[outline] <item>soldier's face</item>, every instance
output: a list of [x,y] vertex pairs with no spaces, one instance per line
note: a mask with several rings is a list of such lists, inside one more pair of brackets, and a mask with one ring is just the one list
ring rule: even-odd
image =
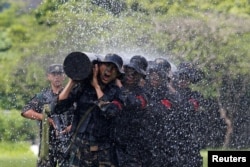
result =
[[149,77],[150,85],[154,87],[158,87],[161,83],[162,82],[160,76],[155,72],[151,72],[149,75]]
[[125,73],[125,80],[126,84],[131,85],[138,84],[141,78],[141,76],[137,71],[132,68],[127,67],[127,68],[124,69]]
[[186,74],[182,74],[184,75],[180,75],[178,79],[178,86],[181,88],[185,88],[189,86],[190,85],[190,81],[188,75]]
[[57,87],[58,87],[62,86],[63,82],[65,78],[65,77],[64,73],[49,73],[47,76],[48,79],[52,85],[52,86]]
[[111,63],[101,63],[99,66],[99,76],[102,83],[107,84],[114,80],[118,77],[119,73],[117,68],[115,64]]
[[180,88],[184,88],[189,87],[190,83],[190,81],[188,80],[180,80],[178,81],[178,85]]

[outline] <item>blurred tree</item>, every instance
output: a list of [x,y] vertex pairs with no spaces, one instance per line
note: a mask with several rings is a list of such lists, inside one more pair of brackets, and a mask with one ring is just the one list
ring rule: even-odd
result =
[[38,126],[35,121],[28,121],[21,117],[19,111],[14,110],[8,111],[10,110],[4,110],[6,111],[1,111],[2,114],[0,116],[0,141],[9,141],[13,142],[20,141],[30,141],[35,140],[38,135]]

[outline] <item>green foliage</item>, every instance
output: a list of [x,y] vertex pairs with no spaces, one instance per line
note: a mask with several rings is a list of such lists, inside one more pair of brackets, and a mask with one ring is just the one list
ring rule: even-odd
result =
[[33,140],[37,137],[38,133],[38,127],[35,121],[26,119],[22,117],[21,118],[20,112],[13,110],[11,111],[1,111],[2,114],[0,116],[0,141],[6,141],[11,142],[24,141]]
[[55,22],[50,19],[54,17],[53,16],[54,12],[55,12],[59,9],[60,5],[64,4],[67,1],[61,0],[45,0],[44,3],[43,3],[37,8],[35,12],[35,16],[39,24],[45,24],[49,26],[51,26],[55,24]]
[[29,41],[31,37],[29,33],[28,32],[27,28],[22,25],[16,25],[18,24],[14,25],[8,29],[9,38],[11,38],[13,42],[18,43],[24,42],[28,42]]
[[[39,64],[35,63],[30,63],[32,64],[28,64],[27,67],[20,69],[22,70],[17,70],[14,74],[14,78],[15,82],[20,82],[20,84],[16,84],[12,83],[11,87],[12,89],[8,91],[15,94],[14,98],[10,93],[10,97],[11,101],[7,102],[13,105],[15,105],[16,108],[22,108],[23,105],[33,97],[35,93],[40,92],[42,88],[49,86],[45,73],[45,69],[41,68],[39,68]],[[21,90],[26,93],[21,94],[19,93],[20,91]],[[33,70],[28,70],[28,69],[32,69]]]
[[0,32],[0,52],[5,51],[11,48],[12,44],[11,39],[6,35],[8,34],[4,32]]
[[126,10],[127,6],[125,2],[122,1],[124,0],[91,0],[92,5],[93,4],[101,7],[115,15],[119,15],[122,12]]
[[16,9],[14,7],[12,8],[2,8],[5,10],[1,10],[0,13],[0,27],[1,29],[6,27],[10,26],[13,20],[15,15],[14,14]]

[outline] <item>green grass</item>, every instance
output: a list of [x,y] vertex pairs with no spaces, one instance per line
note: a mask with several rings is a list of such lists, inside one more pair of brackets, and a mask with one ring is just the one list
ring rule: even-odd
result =
[[208,166],[207,157],[207,150],[202,150],[200,151],[202,158],[203,156],[203,167],[207,167]]
[[14,158],[8,157],[10,158],[6,158],[4,159],[0,158],[0,161],[1,167],[35,167],[36,165],[36,159],[32,157],[33,158],[25,157],[17,157],[19,158],[13,157]]
[[1,167],[32,167],[36,166],[36,162],[37,158],[30,149],[30,144],[25,142],[13,143],[0,142],[0,161]]

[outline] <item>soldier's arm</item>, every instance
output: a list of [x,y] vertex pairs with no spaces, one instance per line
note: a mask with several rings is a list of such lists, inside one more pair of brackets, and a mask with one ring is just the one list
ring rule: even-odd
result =
[[21,114],[23,117],[34,120],[38,120],[41,121],[43,117],[43,114],[41,113],[39,113],[33,110],[34,109],[30,109],[26,111]]
[[[42,121],[43,117],[43,114],[41,113],[39,113],[33,110],[34,109],[30,109],[26,111],[21,113],[21,115],[25,118],[31,119],[34,120]],[[54,119],[48,118],[49,124],[53,126],[54,128],[56,127],[53,120]]]
[[67,99],[71,91],[75,85],[76,83],[71,79],[70,78],[67,84],[61,93],[59,94],[58,98],[59,102],[60,100],[64,100]]
[[98,74],[99,69],[98,64],[95,64],[94,68],[93,69],[93,77],[91,83],[91,85],[95,88],[98,100],[99,99],[102,97],[103,97],[104,94],[98,82],[97,76]]

